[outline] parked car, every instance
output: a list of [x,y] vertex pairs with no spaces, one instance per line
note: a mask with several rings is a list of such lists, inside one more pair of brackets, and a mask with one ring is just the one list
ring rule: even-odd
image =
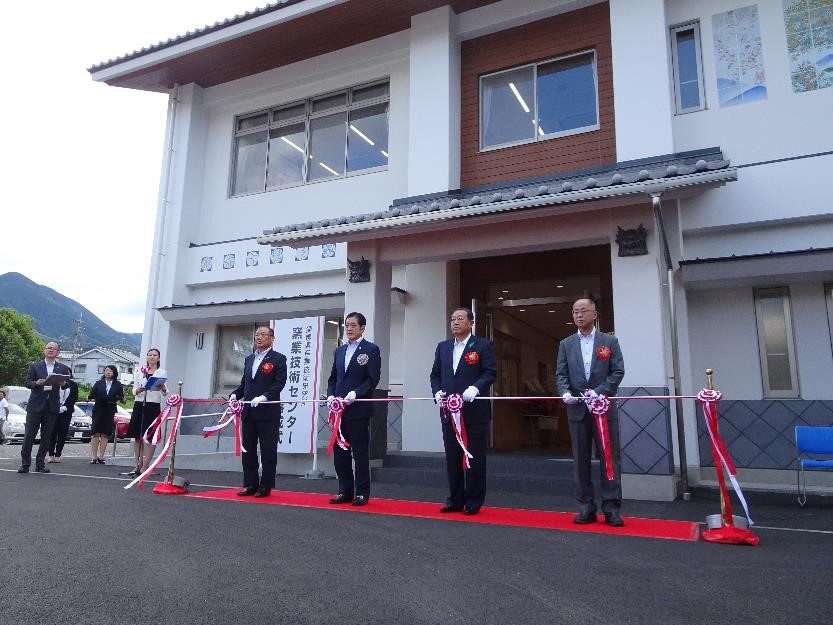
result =
[[22,442],[25,436],[25,432],[26,414],[25,410],[15,403],[8,403],[9,415],[3,425],[3,431],[9,443],[16,442]]
[[[126,439],[129,425],[131,418],[131,413],[126,409],[120,406],[117,406],[117,411],[114,417],[114,434],[120,439]],[[113,436],[111,436],[111,443],[113,440]]]
[[91,431],[92,419],[80,406],[76,405],[73,412],[66,438],[67,441],[72,440],[79,440],[83,442],[89,442],[91,439]]

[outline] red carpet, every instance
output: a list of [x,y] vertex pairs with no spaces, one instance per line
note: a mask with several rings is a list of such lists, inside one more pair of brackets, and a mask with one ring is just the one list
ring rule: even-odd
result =
[[371,498],[367,506],[357,507],[349,505],[330,505],[328,501],[332,495],[273,490],[268,498],[236,497],[237,488],[191,493],[185,496],[197,498],[228,500],[244,503],[266,504],[328,509],[335,511],[414,517],[473,523],[501,525],[556,530],[620,535],[672,540],[697,541],[698,537],[698,524],[694,522],[624,517],[625,527],[613,529],[602,522],[588,525],[575,525],[572,520],[575,513],[484,507],[475,516],[466,516],[461,513],[443,514],[438,511],[442,504]]

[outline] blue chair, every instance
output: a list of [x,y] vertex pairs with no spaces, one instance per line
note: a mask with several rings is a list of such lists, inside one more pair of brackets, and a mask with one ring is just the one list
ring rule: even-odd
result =
[[[801,506],[805,505],[807,500],[806,493],[806,479],[805,470],[833,470],[833,427],[795,426],[795,434],[797,459],[797,479],[798,501]],[[822,459],[803,457],[808,454],[815,456],[830,456],[830,459]]]

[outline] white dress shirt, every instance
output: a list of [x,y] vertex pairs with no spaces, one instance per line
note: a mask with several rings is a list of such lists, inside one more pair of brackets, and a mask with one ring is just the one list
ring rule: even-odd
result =
[[345,351],[344,370],[346,371],[349,364],[360,343],[363,339],[363,337],[359,337],[356,341],[346,343],[347,347]]
[[456,338],[453,348],[453,370],[455,375],[459,364],[459,362],[465,350],[466,345],[471,338],[471,333],[462,341],[457,341]]
[[589,380],[593,353],[593,348],[596,330],[595,326],[589,335],[585,335],[580,332],[578,332],[582,354],[585,375],[585,379]]
[[261,352],[255,352],[253,361],[252,365],[251,374],[252,379],[254,379],[257,373],[257,371],[266,355],[270,351],[271,347]]
[[[46,369],[47,373],[47,377],[53,374],[54,370],[54,360],[51,364],[49,361],[45,360]],[[42,389],[44,391],[51,391],[52,385],[48,386],[44,385]]]

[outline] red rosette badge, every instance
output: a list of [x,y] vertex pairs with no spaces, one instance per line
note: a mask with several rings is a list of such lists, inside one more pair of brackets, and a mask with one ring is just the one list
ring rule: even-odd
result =
[[607,346],[601,346],[596,349],[596,354],[598,359],[604,361],[608,360],[612,354],[612,350]]
[[470,351],[465,354],[465,359],[466,363],[470,365],[476,365],[479,361],[479,356],[475,351]]
[[447,397],[445,401],[445,405],[448,410],[453,413],[458,412],[462,409],[463,405],[463,400],[460,394],[455,393]]
[[267,361],[262,364],[261,369],[263,373],[268,374],[272,371],[274,367],[272,363]]

